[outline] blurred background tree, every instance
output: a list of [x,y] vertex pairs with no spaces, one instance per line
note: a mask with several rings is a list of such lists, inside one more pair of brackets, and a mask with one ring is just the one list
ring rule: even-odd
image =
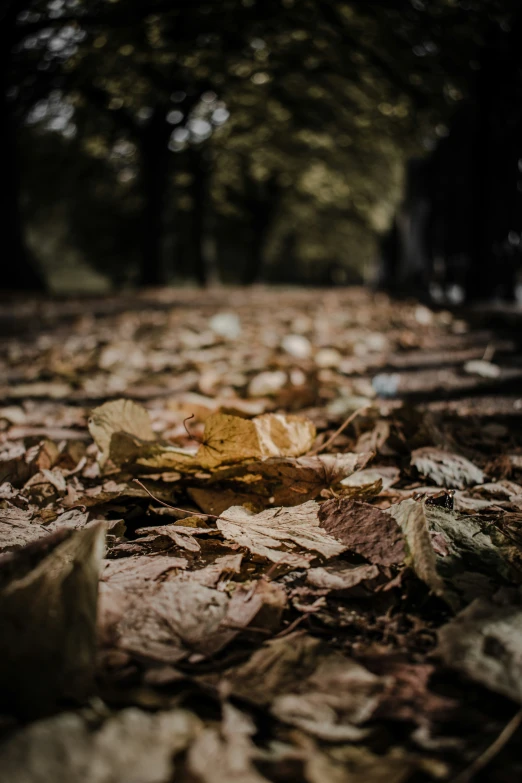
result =
[[512,0],[395,0],[380,4],[359,0],[224,0],[220,4],[194,0],[7,0],[0,14],[2,93],[0,109],[0,168],[5,195],[2,219],[5,288],[40,287],[45,283],[54,290],[92,290],[136,284],[289,282],[344,283],[372,280],[381,236],[387,233],[403,196],[406,166],[410,158],[429,155],[445,137],[458,108],[476,99],[492,45],[517,46],[510,32],[518,5]]

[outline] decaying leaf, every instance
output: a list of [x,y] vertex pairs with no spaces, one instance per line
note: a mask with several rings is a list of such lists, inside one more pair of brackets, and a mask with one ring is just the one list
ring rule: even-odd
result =
[[125,432],[115,432],[111,437],[109,449],[109,455],[112,462],[116,465],[135,472],[146,471],[163,471],[189,473],[199,469],[199,464],[195,459],[196,451],[192,449],[183,449],[161,440],[147,440]]
[[410,779],[411,775],[417,770],[427,773],[432,778],[442,778],[449,772],[443,762],[433,761],[426,761],[407,753],[399,747],[389,749],[385,754],[375,754],[366,748],[347,744],[327,749],[303,742],[308,751],[305,768],[305,776],[308,783],[379,783],[402,783]]
[[155,436],[151,426],[149,414],[142,406],[130,400],[120,399],[104,404],[92,410],[89,422],[89,430],[101,453],[100,462],[103,466],[109,456],[111,440],[114,433],[123,432],[136,436],[143,440],[148,441],[154,440]]
[[[173,545],[178,548],[194,552],[200,551],[200,547],[195,537],[199,533],[205,532],[194,528],[174,524],[144,528],[140,528],[135,532],[139,535],[146,535],[138,540],[140,544],[151,544],[156,548],[166,549]],[[157,545],[163,542],[166,538],[165,546]]]
[[298,727],[323,740],[340,742],[359,740],[369,732],[358,726],[369,719],[377,707],[385,688],[385,682],[354,661],[337,654],[329,654],[323,658],[314,672],[298,686],[297,692],[283,694],[276,697],[272,705],[272,711],[280,720]]
[[226,702],[223,706],[223,717],[221,728],[205,728],[198,736],[190,748],[187,759],[188,769],[200,783],[267,783],[267,779],[258,772],[251,761],[259,754],[251,738],[256,732],[255,724],[249,717]]
[[301,632],[295,632],[286,636],[267,641],[263,646],[253,653],[249,660],[227,672],[226,685],[232,693],[256,704],[267,705],[276,697],[282,693],[296,690],[300,682],[313,672],[326,651],[319,640]]
[[305,453],[312,447],[315,437],[315,426],[304,417],[278,414],[263,414],[250,420],[217,412],[206,419],[203,444],[198,451],[197,460],[203,468],[214,469],[224,464],[271,457],[297,457]]
[[314,442],[315,428],[312,422],[301,416],[274,414],[265,414],[249,419],[222,413],[213,413],[206,419],[203,442],[196,453],[190,450],[178,448],[166,442],[155,439],[148,412],[141,406],[129,400],[116,400],[93,410],[89,422],[90,431],[101,452],[100,463],[104,464],[109,456],[116,465],[137,466],[150,469],[189,472],[201,469],[214,470],[224,465],[272,457],[297,457],[307,452]]
[[400,563],[404,560],[405,552],[403,536],[397,522],[384,512],[368,504],[346,499],[333,499],[322,504],[319,511],[320,526],[348,549],[367,558],[371,563],[387,566]]
[[0,562],[0,654],[3,664],[0,668],[0,690],[3,705],[8,705],[14,712],[25,716],[43,714],[54,709],[61,700],[83,700],[93,692],[96,649],[96,616],[99,572],[104,550],[105,525],[100,523],[79,531],[59,531],[23,549],[3,556]]
[[477,599],[438,631],[439,646],[437,650],[447,666],[461,671],[481,684],[522,704],[522,607],[518,605],[505,605],[484,599]]
[[425,447],[413,451],[411,457],[411,463],[421,475],[431,479],[436,485],[450,488],[461,489],[483,483],[485,478],[483,471],[468,460],[460,455],[430,447]]
[[313,501],[291,508],[283,508],[269,509],[258,514],[254,514],[243,507],[230,507],[217,521],[217,526],[227,538],[246,548],[254,554],[265,557],[275,563],[283,563],[297,567],[308,567],[311,561],[319,554],[326,558],[335,557],[347,548],[321,528],[319,518],[319,505]]
[[253,593],[249,587],[242,585],[230,595],[216,587],[223,573],[230,573],[238,568],[238,558],[226,556],[218,563],[186,574],[181,573],[165,582],[136,580],[132,589],[128,582],[101,585],[100,632],[105,646],[120,648],[141,658],[169,664],[173,664],[195,653],[206,656],[216,653],[226,645],[264,609],[264,620],[270,628],[278,625],[286,600],[284,592],[275,584],[257,588]]
[[142,582],[155,581],[165,576],[174,570],[186,568],[189,562],[184,558],[161,555],[152,556],[142,555],[138,557],[131,557],[114,560],[104,560],[100,578],[104,582],[121,587],[134,587]]
[[373,564],[366,564],[354,566],[344,562],[328,565],[321,567],[310,568],[307,573],[307,582],[314,587],[330,591],[341,591],[348,590],[364,581],[375,579],[379,574],[379,570],[377,566]]
[[406,561],[413,569],[416,575],[437,595],[441,597],[445,595],[444,583],[437,570],[435,553],[428,528],[424,507],[422,504],[410,499],[407,499],[396,505],[389,507],[388,512],[399,525],[403,533],[407,549]]
[[8,551],[18,549],[41,538],[47,536],[48,532],[43,525],[37,523],[38,521],[32,522],[33,514],[32,510],[24,510],[7,503],[5,507],[0,509],[0,552]]
[[445,582],[447,593],[451,590],[457,602],[461,605],[479,597],[488,598],[503,581],[520,581],[516,550],[500,531],[487,526],[475,517],[460,514],[440,507],[425,505],[425,513],[433,544],[439,539],[443,544],[443,552],[437,556],[437,570]]
[[323,490],[339,486],[343,479],[369,462],[373,454],[369,453],[354,454],[348,453],[337,455],[322,455],[296,458],[286,457],[265,459],[215,471],[210,478],[200,482],[199,486],[191,485],[188,490],[191,497],[204,512],[219,515],[232,505],[248,505],[258,511],[269,506],[295,506],[318,497]]
[[395,484],[398,480],[400,476],[400,470],[394,466],[386,467],[379,467],[374,467],[358,470],[351,475],[342,480],[343,487],[349,487],[358,488],[370,485],[380,480],[382,484],[383,489],[387,489]]
[[0,746],[0,765],[2,780],[19,783],[148,783],[168,783],[172,780],[174,755],[185,749],[198,734],[201,725],[196,716],[184,710],[175,710],[150,714],[135,708],[127,708],[117,714],[107,717],[99,728],[95,717],[86,712],[82,713],[65,712],[54,717],[39,721],[19,730]]

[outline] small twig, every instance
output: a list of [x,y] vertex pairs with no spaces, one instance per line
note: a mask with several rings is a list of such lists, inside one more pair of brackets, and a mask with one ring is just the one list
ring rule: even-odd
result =
[[308,452],[306,456],[314,456],[320,453],[330,446],[335,440],[360,414],[368,409],[371,405],[366,405],[353,412],[333,434],[327,441],[320,446]]
[[158,498],[146,488],[142,482],[135,478],[133,482],[138,484],[154,501],[165,507],[194,516],[203,516],[218,520],[219,519],[237,524],[237,522],[220,515],[215,515],[199,511],[197,511],[176,507],[163,501]]
[[286,636],[293,632],[308,616],[304,614],[302,614],[292,621],[287,627],[277,634],[274,638],[281,638]]
[[189,430],[186,424],[186,422],[196,417],[194,413],[184,419],[183,421],[183,425],[187,434],[191,440],[193,440],[197,442],[201,445],[203,444],[203,440],[198,437],[194,436]]
[[467,783],[479,772],[498,754],[511,738],[522,722],[522,708],[509,721],[495,740],[465,769],[454,778],[450,783]]

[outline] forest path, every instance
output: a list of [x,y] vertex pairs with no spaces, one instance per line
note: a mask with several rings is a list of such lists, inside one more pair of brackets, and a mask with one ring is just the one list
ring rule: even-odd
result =
[[[517,706],[522,703],[522,361],[520,319],[514,311],[451,313],[357,289],[259,289],[167,290],[93,299],[30,299],[0,303],[0,516],[0,701],[6,714],[0,714],[0,780],[171,783],[173,754],[180,783],[370,783],[448,779],[477,759],[488,766],[479,780],[501,783],[522,779]],[[89,708],[74,707],[96,694]],[[25,727],[16,722],[44,718]]]

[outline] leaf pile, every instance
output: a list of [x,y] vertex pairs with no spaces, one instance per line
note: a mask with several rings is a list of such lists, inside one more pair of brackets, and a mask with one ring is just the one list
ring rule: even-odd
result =
[[[480,340],[449,315],[362,294],[326,294],[323,304],[306,292],[254,292],[249,307],[230,293],[238,327],[230,336],[213,330],[214,315],[226,316],[212,292],[201,302],[140,302],[140,308],[92,316],[83,311],[66,331],[52,302],[40,312],[42,335],[14,337],[1,355],[11,385],[0,413],[0,703],[0,780],[106,783],[259,783],[263,781],[369,783],[450,779],[492,744],[522,703],[522,432],[499,417],[466,417],[466,404],[410,403],[422,380],[428,392],[434,376],[417,368],[442,352],[462,365],[484,354]],[[488,781],[518,780],[516,752],[509,745],[488,768]],[[374,374],[389,366],[401,374],[403,399],[378,398],[385,381]],[[454,369],[447,388],[469,389],[478,377]],[[295,334],[311,348],[297,358],[291,354]]]

